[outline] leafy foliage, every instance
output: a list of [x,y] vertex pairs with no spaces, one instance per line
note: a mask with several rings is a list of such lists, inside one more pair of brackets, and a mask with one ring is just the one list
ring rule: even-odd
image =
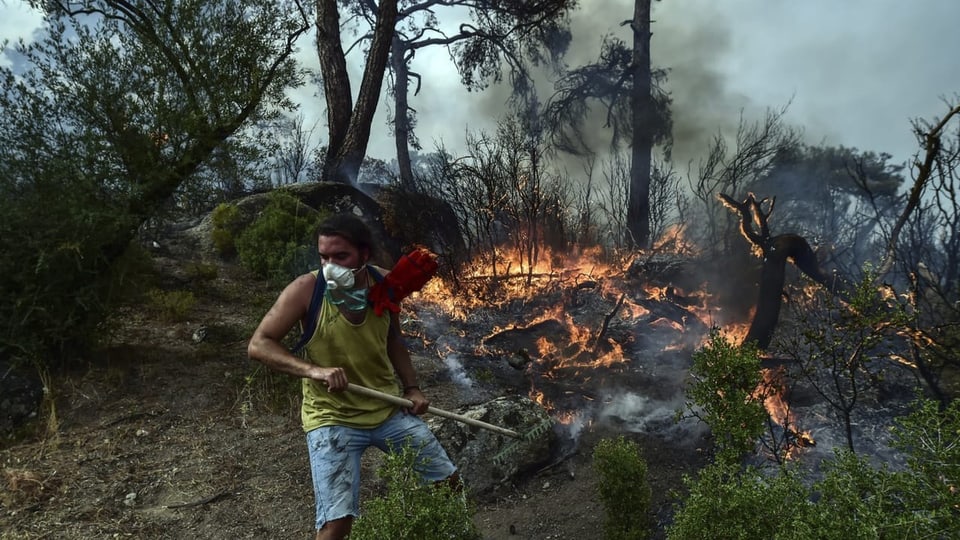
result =
[[[691,489],[681,508],[675,515],[667,536],[670,540],[774,538],[794,516],[798,507],[805,504],[806,494],[798,477],[785,469],[782,474],[772,479],[766,479],[759,471],[750,468],[741,471],[738,464],[719,461],[701,470],[696,480],[686,478]],[[818,538],[814,535],[806,538]]]
[[129,275],[122,260],[142,225],[170,205],[180,187],[197,172],[213,151],[248,122],[257,120],[288,105],[283,90],[300,79],[292,61],[292,37],[307,29],[297,17],[276,9],[275,2],[241,0],[216,2],[165,2],[163,9],[123,11],[122,2],[42,3],[47,9],[44,28],[35,42],[4,49],[18,57],[16,68],[0,66],[0,248],[4,253],[0,275],[0,355],[46,363],[71,361],[92,344],[99,324],[111,307],[119,281]]
[[289,193],[279,190],[269,193],[270,201],[253,223],[240,234],[236,241],[236,247],[241,265],[261,277],[272,279],[282,282],[288,281],[291,277],[307,269],[307,261],[311,260],[313,237],[313,233],[322,216]]
[[842,269],[843,275],[857,276],[856,270],[876,254],[876,249],[886,231],[884,227],[892,220],[896,209],[902,201],[898,195],[903,183],[902,166],[889,163],[890,155],[859,151],[851,148],[802,145],[781,148],[762,176],[743,189],[755,193],[758,198],[776,198],[776,218],[779,229],[804,236],[824,245],[823,253],[829,266]]
[[[634,136],[631,118],[634,104],[633,92],[635,84],[641,84],[629,76],[633,61],[633,52],[629,45],[618,38],[609,35],[603,37],[599,57],[596,62],[568,71],[557,81],[555,94],[547,105],[545,113],[547,120],[544,124],[554,130],[552,136],[558,147],[565,151],[578,154],[595,151],[588,143],[589,136],[586,121],[592,111],[591,106],[599,103],[605,115],[605,126],[612,130],[611,147],[617,147],[623,139],[631,141]],[[652,118],[649,135],[654,143],[670,143],[672,119],[670,110],[671,98],[663,89],[667,76],[666,70],[656,69],[651,73]]]
[[751,467],[741,468],[739,464],[719,461],[702,470],[697,479],[686,478],[691,493],[676,514],[667,536],[671,540],[702,538],[766,538],[798,540],[812,538],[836,539],[915,538],[952,538],[960,525],[957,509],[960,499],[956,491],[960,442],[960,402],[954,402],[942,411],[934,401],[919,399],[910,414],[899,420],[895,444],[905,452],[908,467],[894,472],[885,465],[877,468],[865,458],[844,450],[824,463],[825,476],[808,487],[797,470],[785,465],[770,474]]
[[192,292],[188,291],[165,291],[155,289],[148,291],[147,296],[149,302],[149,306],[156,310],[160,313],[161,318],[167,321],[181,321],[185,320],[186,316],[196,303],[196,298]]
[[882,286],[874,272],[867,266],[864,270],[864,278],[854,285],[844,299],[820,289],[815,290],[807,302],[794,302],[795,320],[792,327],[785,325],[778,340],[778,348],[800,365],[802,375],[822,398],[830,404],[840,423],[845,427],[848,449],[855,451],[852,426],[856,409],[869,391],[875,391],[884,383],[886,371],[902,368],[898,365],[889,365],[886,360],[901,338],[899,332],[908,325],[903,309],[893,298],[886,286]]
[[220,203],[213,211],[211,215],[211,220],[212,228],[211,233],[214,249],[222,256],[228,257],[236,255],[236,238],[241,228],[240,212],[237,206],[229,203]]
[[604,529],[605,537],[609,540],[630,540],[647,538],[650,533],[650,520],[651,490],[647,478],[647,464],[641,455],[637,444],[621,436],[615,439],[603,439],[595,447],[593,453],[593,465],[598,474],[599,479],[597,490],[605,511]]
[[694,353],[691,374],[694,380],[688,392],[691,401],[686,404],[691,416],[698,418],[709,425],[713,433],[717,450],[717,461],[735,463],[743,454],[752,450],[757,439],[762,434],[767,414],[761,397],[755,394],[762,381],[758,352],[752,345],[736,346],[716,329],[711,334],[708,343]]
[[[913,413],[902,419],[894,429],[896,447],[907,455],[907,464],[913,474],[907,476],[905,484],[907,488],[903,504],[908,508],[923,509],[915,514],[916,532],[915,537],[943,535],[950,531],[960,530],[960,513],[957,508],[960,503],[960,422],[960,400],[954,400],[944,409],[932,400],[918,400]],[[909,521],[900,525],[909,529]]]
[[188,276],[202,282],[207,282],[215,280],[219,274],[219,269],[217,265],[207,262],[195,262],[187,265],[186,269]]
[[350,538],[357,540],[403,539],[416,540],[437,540],[454,538],[460,540],[479,540],[481,536],[472,520],[472,510],[463,492],[455,491],[446,483],[439,483],[435,485],[423,484],[414,467],[418,454],[408,444],[397,452],[387,455],[385,465],[377,472],[386,482],[386,493],[365,503],[362,516],[356,520]]

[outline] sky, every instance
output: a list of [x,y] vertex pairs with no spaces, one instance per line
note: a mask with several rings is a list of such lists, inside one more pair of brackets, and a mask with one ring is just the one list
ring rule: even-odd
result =
[[[954,29],[960,18],[960,2],[953,0],[723,0],[664,0],[654,2],[651,51],[654,66],[670,70],[666,88],[673,97],[675,157],[680,163],[696,158],[715,134],[735,128],[742,112],[746,119],[759,119],[767,109],[788,106],[786,122],[803,130],[806,141],[893,154],[895,162],[907,161],[917,149],[910,120],[933,118],[947,111],[943,99],[960,96],[960,68],[954,54],[960,50],[960,33]],[[424,87],[411,103],[418,110],[418,134],[426,151],[439,142],[454,150],[462,148],[466,131],[494,130],[496,120],[503,112],[506,89],[494,87],[481,94],[463,91],[445,53],[421,51],[412,67],[424,74]],[[582,9],[573,16],[574,41],[566,60],[572,67],[596,59],[602,35],[613,34],[630,39],[620,23],[632,16],[632,0],[581,0]],[[29,38],[40,19],[19,1],[0,0],[0,39]],[[369,154],[388,161],[394,153],[388,126],[386,108],[382,107],[374,122]],[[325,133],[325,113],[315,88],[305,87],[293,93],[302,104],[307,126],[317,124],[319,133]],[[302,41],[300,57],[305,66],[318,66],[312,38]],[[362,58],[356,53],[352,57],[354,92],[358,84]],[[549,95],[549,86],[542,87],[542,96]]]

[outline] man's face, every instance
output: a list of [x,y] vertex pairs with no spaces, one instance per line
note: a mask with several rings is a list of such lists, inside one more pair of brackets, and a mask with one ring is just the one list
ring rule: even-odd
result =
[[328,236],[320,235],[318,241],[318,250],[322,264],[333,263],[347,268],[354,269],[360,268],[367,262],[368,254],[365,249],[363,253],[355,246],[340,236]]

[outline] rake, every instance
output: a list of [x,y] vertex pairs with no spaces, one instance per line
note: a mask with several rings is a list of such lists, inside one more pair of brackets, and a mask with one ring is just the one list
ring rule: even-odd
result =
[[[515,431],[481,421],[448,411],[430,406],[426,412],[472,426],[487,430],[516,439],[517,440],[502,448],[493,458],[494,463],[500,465],[519,450],[521,445],[543,435],[553,427],[553,421],[548,418],[538,423],[526,432],[521,434]],[[413,407],[413,402],[409,400],[352,383],[348,383],[347,390],[357,394],[381,400],[402,407]]]
[[[515,431],[481,421],[448,411],[430,406],[426,412],[469,425],[491,431],[516,439],[522,438],[522,435]],[[352,383],[348,383],[347,390],[357,394],[381,400],[402,407],[413,407],[413,402],[409,400]]]

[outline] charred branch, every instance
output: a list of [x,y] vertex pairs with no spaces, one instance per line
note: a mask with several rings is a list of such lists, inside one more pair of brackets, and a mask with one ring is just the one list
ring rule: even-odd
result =
[[915,127],[916,134],[923,147],[924,153],[923,160],[917,159],[915,163],[916,171],[916,178],[909,194],[906,206],[898,218],[892,229],[888,240],[883,262],[878,273],[882,276],[891,270],[894,262],[896,249],[900,234],[910,216],[920,204],[921,197],[934,172],[934,167],[942,148],[941,137],[947,125],[953,117],[960,115],[960,105],[955,105],[938,122],[924,130],[919,125]]
[[626,295],[622,293],[613,309],[605,316],[601,327],[595,338],[591,347],[591,350],[596,351],[598,346],[606,333],[610,323],[622,306]]

